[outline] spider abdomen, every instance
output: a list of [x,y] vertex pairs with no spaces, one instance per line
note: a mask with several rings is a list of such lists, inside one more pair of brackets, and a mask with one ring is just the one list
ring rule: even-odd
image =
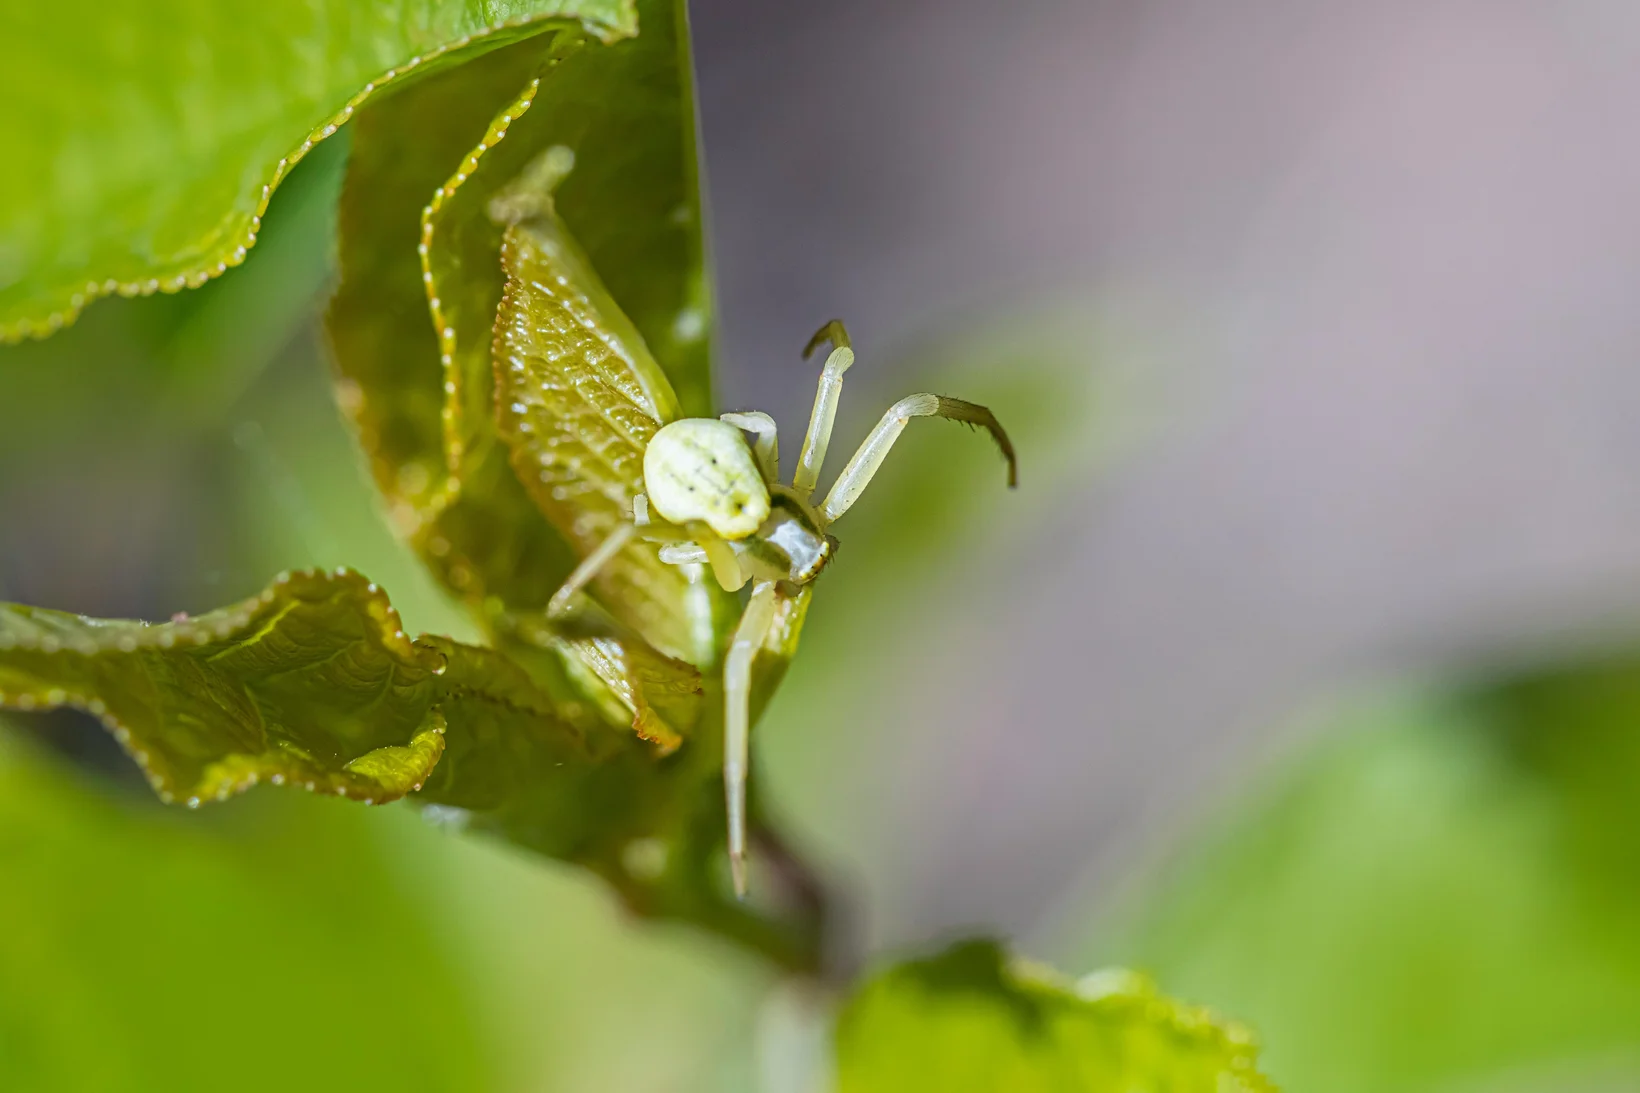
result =
[[644,483],[649,502],[665,520],[682,525],[701,521],[726,540],[742,539],[756,531],[770,514],[769,492],[740,430],[719,420],[689,418],[668,423],[651,438],[644,454]]

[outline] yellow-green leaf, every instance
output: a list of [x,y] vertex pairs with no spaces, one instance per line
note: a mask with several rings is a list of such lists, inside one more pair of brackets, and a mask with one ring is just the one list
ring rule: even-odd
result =
[[[345,572],[286,575],[259,597],[219,612],[165,623],[99,620],[17,605],[0,605],[0,707],[32,712],[72,705],[99,716],[144,769],[163,799],[195,803],[230,796],[262,781],[379,803],[412,794],[418,803],[443,806],[466,825],[598,873],[640,914],[687,920],[724,935],[789,967],[812,970],[819,959],[819,909],[777,889],[764,907],[735,901],[719,866],[724,831],[716,719],[700,717],[722,695],[689,666],[621,648],[602,635],[522,632],[507,639],[514,656],[432,635],[409,640],[384,594],[358,574]],[[583,644],[604,645],[604,684],[629,704],[613,715],[587,700],[587,686],[569,677],[566,668],[596,661]],[[692,731],[698,718],[708,732],[700,747],[681,748],[664,734]],[[774,857],[783,852],[761,824],[754,828]]]
[[[620,309],[598,300],[608,295],[553,209],[550,194],[535,194],[540,206],[532,216],[507,227],[501,250],[507,281],[495,325],[497,415],[516,473],[539,508],[583,557],[593,552],[608,535],[633,519],[634,498],[643,491],[644,452],[653,436],[674,414],[671,387],[657,374],[641,339],[623,335]],[[601,567],[595,584],[608,608],[660,650],[701,664],[714,660],[713,597],[706,587],[696,590],[680,567],[661,563],[654,544],[636,540]]]
[[[353,145],[339,211],[341,281],[325,320],[339,374],[338,400],[354,426],[394,525],[443,585],[482,616],[491,597],[519,608],[542,608],[575,563],[575,555],[527,498],[494,434],[493,415],[476,410],[490,401],[489,332],[501,288],[498,252],[472,258],[470,279],[447,278],[444,290],[452,320],[461,320],[462,343],[449,369],[443,367],[418,254],[423,210],[487,134],[492,119],[527,86],[537,68],[576,45],[549,37],[525,42],[421,82],[361,112],[354,123]],[[447,440],[451,435],[467,439],[458,451]]]
[[[640,35],[611,45],[541,38],[504,50],[360,112],[341,214],[342,283],[327,321],[342,376],[342,394],[401,530],[448,587],[477,608],[485,624],[497,604],[515,614],[539,609],[609,522],[592,477],[543,483],[535,449],[512,448],[519,483],[496,428],[498,397],[490,345],[503,295],[502,228],[490,207],[549,148],[575,163],[553,192],[557,212],[586,253],[573,289],[606,302],[599,319],[630,332],[656,414],[710,412],[710,315],[697,189],[691,80],[681,5],[671,0],[646,0],[638,5]],[[710,661],[728,623],[725,596],[706,588],[687,595],[675,570],[635,564],[611,569],[609,607],[670,655]],[[634,461],[599,450],[620,465],[615,494],[627,495]],[[580,419],[551,422],[577,439]],[[665,586],[647,599],[634,589]]]
[[275,0],[225,5],[193,0],[69,0],[60,4],[11,3],[0,8],[0,147],[5,149],[6,170],[0,173],[0,341],[55,331],[97,296],[172,291],[198,284],[240,262],[254,241],[271,192],[309,149],[386,92],[552,26],[573,26],[610,39],[634,32],[629,0],[530,0],[480,5],[413,0],[408,4],[362,5],[341,0]]
[[869,980],[846,1006],[837,1029],[839,1093],[896,1093],[912,1089],[939,1090],[943,1093],[1106,1093],[1264,1093],[1275,1088],[1259,1073],[1249,1032],[1206,1011],[1162,996],[1146,978],[1131,972],[1100,972],[1072,984],[1039,967],[1011,960],[991,941],[959,943],[933,958],[899,965]]
[[442,657],[406,638],[385,595],[356,574],[288,574],[259,596],[227,609],[161,624],[100,620],[18,605],[0,605],[0,707],[34,711],[72,704],[101,718],[142,767],[162,799],[188,801],[226,797],[263,779],[370,801],[395,800],[422,784],[444,748],[442,721],[430,713]]

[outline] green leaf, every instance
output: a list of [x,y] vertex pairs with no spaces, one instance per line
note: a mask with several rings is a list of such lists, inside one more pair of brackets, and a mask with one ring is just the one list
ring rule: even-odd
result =
[[[338,401],[353,423],[397,532],[411,544],[439,582],[483,617],[490,597],[521,607],[543,607],[577,561],[569,547],[536,510],[516,478],[499,443],[468,442],[454,463],[446,439],[446,389],[439,342],[431,321],[418,253],[422,210],[485,135],[492,118],[526,86],[536,68],[571,45],[546,39],[523,43],[424,81],[358,114],[339,214],[340,283],[325,321],[339,372]],[[488,331],[493,321],[493,302],[489,316],[462,347],[463,398],[450,394],[451,433],[484,428],[488,418],[468,403],[488,399]],[[445,290],[457,316],[483,312],[484,302],[463,310],[458,285]],[[498,250],[483,265],[493,266],[494,298],[500,300]]]
[[[635,497],[644,492],[644,452],[655,434],[677,415],[675,394],[555,211],[554,189],[562,177],[537,178],[544,172],[565,171],[573,153],[555,145],[495,200],[511,207],[500,250],[507,283],[495,321],[495,407],[516,473],[535,503],[584,558],[633,517]],[[713,599],[704,586],[697,591],[681,568],[662,563],[652,543],[633,541],[604,564],[594,584],[604,604],[650,644],[670,654],[706,665],[716,658]]]
[[0,341],[53,332],[94,298],[116,292],[130,295],[195,286],[241,262],[256,236],[269,196],[298,159],[361,110],[394,89],[550,27],[579,26],[609,40],[634,32],[631,8],[620,0],[522,0],[497,6],[415,2],[377,7],[336,0],[279,0],[227,7],[193,0],[70,0],[67,5],[8,4],[0,14],[0,139],[9,166],[0,179]]
[[442,718],[431,708],[443,658],[406,638],[385,595],[354,573],[286,575],[260,596],[231,608],[162,624],[98,620],[37,608],[0,604],[0,707],[34,711],[70,705],[89,711],[103,721],[141,766],[163,801],[223,799],[264,779],[374,802],[396,799],[421,785],[444,749]]
[[[710,322],[696,176],[692,90],[681,6],[669,0],[640,3],[640,35],[607,47],[543,38],[526,42],[421,84],[360,112],[341,214],[342,281],[327,321],[342,378],[340,400],[354,422],[400,530],[444,583],[485,618],[499,604],[514,614],[542,608],[579,558],[560,533],[543,517],[513,473],[496,428],[491,340],[504,283],[500,259],[502,229],[489,217],[488,204],[549,147],[567,149],[576,165],[555,193],[558,207],[614,300],[648,347],[688,413],[710,413]],[[717,638],[728,623],[724,596],[708,591]],[[669,651],[694,649],[680,640]]]
[[[707,666],[718,657],[734,601],[715,587],[676,588],[655,613],[621,622],[595,611],[569,628],[547,620],[541,610],[578,558],[565,536],[584,513],[562,514],[556,530],[521,486],[495,423],[490,341],[503,283],[499,231],[487,206],[543,148],[570,149],[578,166],[553,196],[607,285],[609,322],[624,314],[687,410],[708,409],[710,326],[697,194],[690,74],[681,3],[651,0],[640,5],[643,34],[609,46],[576,31],[493,36],[484,55],[428,68],[424,77],[353,111],[353,152],[339,214],[343,281],[327,321],[341,374],[340,401],[354,422],[397,526],[442,584],[470,609],[497,649],[481,649],[434,638],[409,642],[382,597],[360,577],[311,574],[228,612],[176,624],[105,623],[26,608],[6,608],[11,648],[0,650],[0,704],[37,709],[75,703],[104,716],[165,794],[188,801],[226,795],[265,779],[381,802],[413,791],[470,825],[602,874],[637,912],[699,922],[796,968],[818,964],[819,907],[801,872],[752,809],[753,835],[774,875],[761,905],[730,900],[722,871],[722,687],[672,651]],[[757,679],[760,705],[794,649],[807,596],[791,602]]]
[[868,981],[842,1011],[837,1030],[839,1093],[937,1089],[945,1093],[993,1091],[1148,1091],[1223,1093],[1274,1089],[1256,1069],[1256,1051],[1246,1030],[1163,996],[1144,978],[1130,972],[1101,972],[1075,983],[1063,982],[1043,968],[1007,959],[998,946],[985,940],[960,943],[933,958],[899,965]]
[[[733,617],[734,600],[712,585],[687,586],[651,556],[623,586],[618,565],[605,600],[618,622],[594,612],[571,630],[544,617],[546,602],[608,523],[610,504],[554,504],[522,444],[511,453],[496,428],[497,388],[490,349],[503,294],[502,235],[490,208],[548,148],[573,157],[574,168],[552,191],[553,204],[585,258],[570,269],[577,293],[600,302],[599,326],[620,335],[631,360],[645,360],[637,380],[659,412],[709,413],[710,322],[694,156],[693,106],[682,7],[671,0],[640,3],[640,36],[611,46],[535,40],[497,53],[360,113],[341,215],[342,284],[327,319],[341,375],[341,401],[353,420],[399,529],[445,586],[467,603],[499,649],[522,665],[562,711],[578,709],[621,743],[598,759],[600,778],[569,784],[549,764],[494,798],[494,808],[473,821],[533,849],[586,864],[608,878],[638,911],[703,921],[799,965],[817,959],[818,907],[800,890],[780,914],[764,915],[722,900],[722,687],[672,657],[707,667],[717,659]],[[792,655],[807,596],[793,604],[758,673],[759,706]],[[783,873],[799,871],[753,812],[758,842]]]
[[441,1093],[494,1088],[484,1060],[489,1039],[475,1019],[468,977],[441,948],[448,934],[403,891],[370,814],[329,801],[290,796],[244,801],[206,822],[88,784],[0,725],[0,985],[0,1088],[38,1093],[241,1090],[247,1092],[389,1089]]
[[1268,1040],[1270,1069],[1292,1088],[1324,1087],[1346,1093],[1385,1090],[1630,1088],[1640,1076],[1640,940],[1640,887],[1634,867],[1640,803],[1640,658],[1632,652],[1516,671],[1476,687],[1349,703],[1320,720],[1325,740],[1209,822],[1211,834],[1179,854],[1137,896],[1097,950],[1103,957],[1143,962],[1185,989],[1214,999],[1254,1021]]
[[[464,664],[452,656],[450,678],[458,683],[474,666],[487,674],[506,661],[521,668],[543,695],[555,694],[558,715],[585,728],[586,754],[573,762],[538,744],[529,722],[497,709],[478,740],[467,741],[468,710],[447,706],[450,724],[446,757],[416,799],[460,807],[462,823],[549,856],[582,865],[605,879],[637,914],[687,921],[732,939],[787,968],[811,973],[819,967],[824,908],[806,873],[768,824],[754,792],[748,821],[760,874],[756,898],[748,903],[733,898],[724,866],[725,816],[722,777],[722,691],[718,681],[672,661],[671,669],[639,643],[609,651],[634,667],[633,685],[668,725],[689,728],[682,745],[644,739],[623,710],[612,713],[590,700],[598,684],[565,677],[597,662],[594,654],[565,645],[610,642],[604,637],[572,637],[532,619],[501,635],[503,653],[467,648],[485,659]],[[790,651],[785,644],[759,660],[758,694],[765,696]],[[776,640],[794,642],[806,597],[800,597]],[[676,705],[680,698],[697,719],[690,728]],[[442,649],[442,639],[424,639]]]
[[[464,824],[591,870],[609,881],[637,913],[695,921],[792,968],[812,970],[819,960],[818,908],[805,904],[745,905],[733,899],[719,868],[724,826],[719,754],[712,746],[673,749],[639,734],[632,723],[661,724],[667,732],[693,727],[679,709],[698,714],[703,683],[692,667],[639,656],[597,635],[520,637],[509,646],[525,659],[439,637],[407,638],[384,594],[355,573],[288,574],[262,595],[226,610],[165,624],[98,620],[16,605],[0,605],[0,708],[37,711],[72,705],[99,716],[146,772],[162,799],[199,804],[269,782],[378,803],[416,792],[416,802],[443,806]],[[602,658],[605,683],[633,704],[612,716],[584,700],[589,685],[568,679],[566,669]],[[759,826],[768,854],[778,862],[779,845]]]

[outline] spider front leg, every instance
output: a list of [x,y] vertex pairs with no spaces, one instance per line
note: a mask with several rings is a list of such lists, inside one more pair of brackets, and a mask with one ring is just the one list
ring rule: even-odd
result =
[[882,464],[890,450],[912,417],[940,417],[985,428],[996,441],[1008,463],[1010,488],[1017,486],[1017,470],[1014,450],[1006,433],[989,408],[960,400],[925,393],[907,396],[889,409],[837,478],[822,505],[820,515],[828,525],[846,512],[858,498]]
[[725,717],[724,739],[725,745],[724,772],[725,799],[728,818],[728,850],[734,887],[737,897],[744,898],[747,890],[746,863],[746,786],[748,770],[751,671],[757,651],[765,642],[776,615],[776,582],[760,581],[755,585],[735,632],[726,657],[724,671]]
[[807,498],[816,486],[832,432],[839,400],[843,375],[855,360],[846,329],[839,320],[832,320],[820,329],[810,341],[803,354],[806,359],[818,346],[830,341],[834,347],[826,360],[818,386],[816,399],[793,481],[793,488]]
[[719,583],[728,591],[735,591],[744,585],[746,579],[732,548],[720,538],[705,537],[699,542],[687,540],[684,530],[651,520],[647,496],[640,493],[633,498],[633,521],[620,524],[580,562],[550,599],[547,608],[548,617],[561,618],[568,614],[574,597],[588,586],[603,568],[636,537],[667,544],[661,547],[661,560],[669,564],[703,562],[708,564]]
[[757,438],[754,445],[754,457],[765,482],[772,484],[779,481],[778,427],[773,418],[765,413],[756,411],[723,413],[720,417],[721,421],[747,432],[753,433]]
[[658,554],[661,561],[667,565],[705,564],[710,568],[715,578],[726,591],[738,591],[748,579],[732,548],[721,539],[703,538],[702,539],[668,543],[660,547]]
[[622,522],[590,553],[580,562],[550,600],[547,607],[549,617],[560,618],[568,613],[571,600],[596,577],[599,571],[627,545],[637,533],[638,528],[635,524]]

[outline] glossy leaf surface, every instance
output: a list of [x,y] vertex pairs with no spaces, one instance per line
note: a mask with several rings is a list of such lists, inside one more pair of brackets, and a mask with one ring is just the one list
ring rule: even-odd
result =
[[100,294],[172,291],[198,284],[240,262],[254,241],[270,194],[297,160],[375,98],[416,77],[455,65],[553,24],[581,26],[610,39],[633,32],[632,11],[622,0],[521,0],[493,6],[423,2],[383,6],[285,0],[226,6],[193,0],[71,0],[66,4],[7,4],[0,16],[0,137],[9,165],[0,181],[0,341],[52,332]]
[[843,1010],[837,1031],[839,1093],[873,1093],[925,1088],[957,1093],[1007,1090],[1019,1093],[1140,1090],[1170,1093],[1249,1093],[1274,1089],[1256,1068],[1256,1052],[1245,1029],[1216,1020],[1210,1012],[1167,999],[1142,977],[1126,972],[1098,973],[1072,985],[1031,966],[1009,961],[994,943],[980,941],[959,944],[933,958],[899,965],[868,981]]
[[[0,688],[14,707],[84,706],[110,721],[163,794],[183,801],[224,796],[262,779],[380,802],[414,791],[467,824],[600,873],[641,913],[684,918],[725,933],[791,967],[816,966],[820,913],[812,891],[753,811],[754,833],[775,871],[764,906],[729,900],[722,872],[721,687],[677,655],[709,667],[733,618],[733,599],[650,559],[649,574],[666,589],[640,602],[627,585],[569,624],[546,619],[541,609],[585,548],[591,509],[561,509],[555,528],[515,473],[531,443],[497,431],[490,337],[503,293],[502,234],[490,204],[546,148],[569,149],[577,166],[552,193],[556,209],[578,238],[573,290],[599,302],[598,328],[620,331],[631,353],[646,354],[641,385],[656,416],[709,410],[709,319],[695,177],[693,111],[680,5],[661,0],[640,4],[641,35],[609,46],[566,24],[438,69],[354,110],[354,148],[339,213],[343,281],[327,321],[341,375],[339,400],[354,422],[398,530],[492,639],[494,650],[404,636],[383,597],[359,577],[301,576],[299,611],[284,588],[206,619],[155,625],[98,622],[24,608],[6,608],[14,639],[0,654]],[[792,604],[759,671],[760,702],[795,649],[806,595]],[[586,444],[592,422],[573,419],[562,436]]]
[[[643,491],[643,454],[653,436],[674,414],[669,384],[654,397],[655,382],[642,382],[654,368],[642,343],[621,337],[605,293],[543,195],[544,210],[508,228],[501,248],[507,283],[496,322],[496,395],[500,426],[518,476],[538,506],[584,557],[632,517],[634,498]],[[716,655],[709,588],[701,584],[698,596],[681,568],[661,563],[654,545],[637,540],[606,563],[595,581],[603,602],[649,642],[672,655],[707,664]]]
[[641,913],[692,920],[795,968],[813,968],[818,958],[818,909],[745,906],[732,899],[718,869],[724,820],[716,750],[703,746],[668,754],[682,740],[646,739],[631,724],[646,720],[674,732],[702,702],[702,678],[689,667],[616,649],[605,653],[604,677],[633,704],[612,714],[585,699],[591,688],[566,678],[565,667],[593,659],[578,646],[607,639],[552,634],[508,645],[520,658],[439,637],[407,638],[384,594],[353,573],[302,573],[283,578],[261,596],[208,616],[162,624],[99,620],[14,605],[0,605],[0,707],[34,712],[71,704],[100,716],[138,761],[162,798],[192,802],[222,798],[266,781],[378,803],[414,793],[417,802],[459,810],[445,815],[549,856],[587,867],[607,880]]
[[30,711],[73,705],[99,716],[134,757],[164,800],[225,798],[264,779],[374,802],[399,798],[420,785],[443,752],[443,724],[432,708],[442,658],[406,638],[385,595],[355,574],[331,576],[310,573],[285,577],[257,598],[207,615],[158,624],[98,620],[19,605],[0,605],[0,706]]
[[[564,149],[575,165],[554,191],[554,204],[584,253],[587,282],[576,289],[600,299],[605,323],[634,332],[628,341],[657,362],[662,375],[645,380],[656,410],[669,410],[668,385],[685,413],[709,413],[710,312],[700,229],[688,53],[678,39],[681,7],[663,0],[641,4],[639,37],[608,46],[539,39],[499,52],[360,113],[341,215],[342,284],[327,321],[343,378],[340,399],[352,416],[400,527],[448,587],[484,612],[490,596],[515,613],[542,607],[596,534],[598,508],[555,507],[556,531],[525,491],[552,502],[550,483],[543,491],[538,460],[520,485],[494,423],[498,405],[490,343],[505,284],[501,260],[503,229],[489,207],[548,148]],[[625,599],[612,596],[611,609],[633,621],[647,620],[671,640],[658,643],[669,653],[701,655],[727,624],[724,596],[707,591],[706,633],[685,635],[651,609],[628,611]],[[655,572],[649,580],[666,583],[678,601],[676,574]]]

